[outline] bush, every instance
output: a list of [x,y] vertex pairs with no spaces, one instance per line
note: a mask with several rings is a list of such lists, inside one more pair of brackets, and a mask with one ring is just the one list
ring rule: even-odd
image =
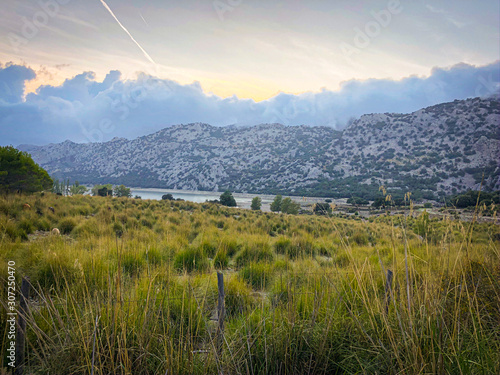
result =
[[223,269],[227,268],[228,264],[228,259],[226,251],[223,250],[219,250],[215,256],[214,261],[214,267],[217,269]]
[[282,200],[281,205],[281,211],[286,214],[291,214],[295,215],[298,214],[300,208],[300,204],[293,201],[292,200],[292,199],[287,197]]
[[141,225],[148,228],[152,229],[153,227],[153,223],[147,219],[145,218],[144,217],[141,221]]
[[26,219],[24,219],[18,223],[18,228],[28,234],[30,234],[34,232],[34,227],[30,220]]
[[240,277],[248,283],[255,289],[263,289],[267,287],[271,281],[273,276],[273,269],[270,264],[251,264],[242,268],[239,272]]
[[183,270],[187,272],[198,271],[206,271],[209,267],[209,263],[207,258],[200,248],[190,247],[180,252],[175,256],[174,261],[174,267],[178,270]]
[[253,305],[253,300],[251,296],[251,291],[245,283],[237,277],[229,277],[224,286],[225,292],[225,304],[226,312],[227,316],[232,317],[243,313],[251,309]]
[[358,245],[363,246],[368,245],[369,241],[369,239],[366,233],[358,231],[357,231],[352,235],[351,240],[352,241]]
[[213,258],[216,254],[217,250],[217,246],[212,243],[211,241],[207,240],[203,240],[201,244],[199,246],[200,251],[204,254],[210,258]]
[[50,223],[45,219],[40,219],[35,222],[36,228],[37,230],[46,231],[50,231]]
[[281,237],[274,243],[275,250],[277,254],[288,255],[289,253],[290,248],[292,245],[292,240],[286,237]]
[[235,239],[230,238],[226,238],[221,241],[221,248],[225,250],[228,256],[231,257],[235,255],[241,248],[241,247]]
[[330,204],[326,203],[316,203],[313,208],[313,211],[315,214],[322,215],[328,214],[332,212],[332,208],[331,208]]
[[290,247],[289,256],[290,258],[295,259],[301,257],[314,255],[316,251],[314,244],[308,239],[301,236],[295,238],[292,242],[292,246]]
[[349,204],[354,205],[368,205],[369,203],[369,201],[363,198],[357,197],[352,197],[347,200],[348,205]]
[[238,267],[240,267],[246,264],[250,264],[252,262],[272,262],[274,258],[273,254],[268,243],[266,242],[252,242],[254,243],[247,244],[245,248],[238,253],[235,260]]
[[343,253],[344,254],[339,254],[334,257],[333,259],[333,263],[339,267],[346,267],[350,262],[349,256],[347,254]]
[[125,273],[127,273],[131,276],[135,276],[139,275],[145,263],[144,259],[138,256],[138,254],[134,252],[128,252],[122,255],[121,264],[123,268]]
[[113,225],[112,229],[116,236],[121,237],[123,234],[124,228],[123,230],[123,225],[119,222],[115,222]]
[[234,207],[238,206],[237,205],[235,200],[231,192],[229,191],[225,191],[220,197],[220,203],[225,206]]
[[313,243],[309,240],[305,238],[301,237],[296,237],[292,240],[285,237],[280,237],[275,243],[275,249],[276,253],[285,255],[292,259],[294,259],[308,255],[314,255],[316,251]]
[[59,227],[58,229],[60,230],[61,234],[70,234],[76,226],[77,225],[75,221],[71,218],[67,218],[62,220],[59,222]]

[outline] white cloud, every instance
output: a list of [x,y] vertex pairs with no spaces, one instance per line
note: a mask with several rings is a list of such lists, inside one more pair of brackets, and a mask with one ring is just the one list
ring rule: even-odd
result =
[[256,102],[250,99],[224,98],[204,92],[199,83],[183,85],[171,80],[156,78],[142,73],[133,79],[123,80],[119,71],[111,71],[102,82],[96,81],[94,72],[85,72],[67,80],[59,86],[43,86],[22,100],[25,81],[35,78],[35,71],[22,66],[10,65],[0,69],[0,143],[17,145],[22,143],[43,144],[69,139],[78,142],[109,140],[116,136],[131,138],[151,133],[170,125],[182,123],[203,122],[218,126],[234,124],[245,125],[279,122],[288,125],[306,125],[329,126],[339,129],[343,128],[350,119],[368,113],[393,112],[405,113],[438,103],[471,97],[490,95],[498,91],[500,79],[500,60],[491,64],[478,67],[466,64],[458,64],[449,68],[434,68],[428,77],[411,76],[398,81],[389,79],[351,80],[343,83],[338,91],[323,90],[296,95],[281,93],[266,101]]

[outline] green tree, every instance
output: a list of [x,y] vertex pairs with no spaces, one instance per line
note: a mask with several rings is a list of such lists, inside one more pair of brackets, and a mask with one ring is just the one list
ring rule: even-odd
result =
[[162,195],[162,200],[174,200],[174,198],[172,194],[169,193],[167,194]]
[[115,196],[118,197],[125,197],[129,198],[132,197],[131,190],[131,189],[126,187],[123,185],[118,185],[120,186],[116,186],[113,191]]
[[359,197],[352,197],[347,200],[348,205],[349,204],[354,205],[368,205],[369,203],[369,201],[363,198]]
[[76,182],[69,188],[69,191],[70,195],[81,195],[85,194],[88,190],[85,186],[81,185],[80,185],[78,181],[74,181]]
[[261,209],[262,201],[260,197],[255,197],[252,199],[251,208],[253,210],[259,210]]
[[329,203],[316,203],[313,208],[313,211],[315,214],[324,215],[328,214],[332,212],[332,209]]
[[282,208],[281,209],[282,201],[282,195],[277,195],[274,199],[270,206],[270,208],[272,212],[280,212]]
[[50,190],[53,184],[53,181],[47,172],[37,164],[36,164],[28,153],[20,151],[10,145],[6,147],[0,147],[0,191],[7,192],[28,192],[28,193],[45,190]]
[[235,200],[232,194],[229,190],[226,190],[220,197],[220,203],[225,206],[234,207],[238,206],[237,205]]
[[282,200],[281,205],[281,210],[283,213],[290,214],[294,214],[294,215],[298,214],[300,208],[300,204],[293,201],[291,198],[287,197]]
[[374,201],[371,206],[375,208],[381,208],[381,207],[385,208],[386,206],[386,201],[385,197],[377,197]]
[[94,185],[92,189],[91,190],[92,195],[95,196],[105,196],[112,195],[113,189],[112,185],[111,184],[107,184],[105,185]]
[[53,181],[52,192],[57,194],[62,195],[64,191],[64,185],[63,181],[62,183],[57,179]]

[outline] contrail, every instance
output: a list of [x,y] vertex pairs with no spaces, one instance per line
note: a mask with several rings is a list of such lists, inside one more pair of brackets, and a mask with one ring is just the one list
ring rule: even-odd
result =
[[106,3],[104,0],[100,0],[100,1],[103,5],[109,12],[117,22],[124,31],[128,34],[131,39],[140,49],[148,60],[155,65],[157,64],[155,62],[151,57],[141,46],[134,38],[130,33],[122,24],[118,19],[110,8]]
[[147,22],[144,18],[142,14],[142,13],[139,12],[140,16],[146,25],[150,28],[149,24]]

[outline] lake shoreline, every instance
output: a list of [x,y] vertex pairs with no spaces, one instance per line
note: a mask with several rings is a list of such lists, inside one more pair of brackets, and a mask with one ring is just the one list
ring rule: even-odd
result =
[[[161,200],[162,195],[167,194],[171,194],[176,200],[178,198],[197,203],[203,203],[209,200],[219,199],[222,192],[197,191],[173,189],[149,188],[131,188],[132,196],[140,195],[142,199],[146,199]],[[262,201],[262,211],[270,212],[270,203],[274,200],[276,195],[245,193],[232,193],[239,208],[250,209],[251,202],[254,197],[260,197]],[[323,203],[327,199],[331,200],[334,204],[345,204],[346,199],[335,199],[318,197],[306,197],[283,195],[283,197],[288,197],[304,206],[309,206],[319,202]]]

